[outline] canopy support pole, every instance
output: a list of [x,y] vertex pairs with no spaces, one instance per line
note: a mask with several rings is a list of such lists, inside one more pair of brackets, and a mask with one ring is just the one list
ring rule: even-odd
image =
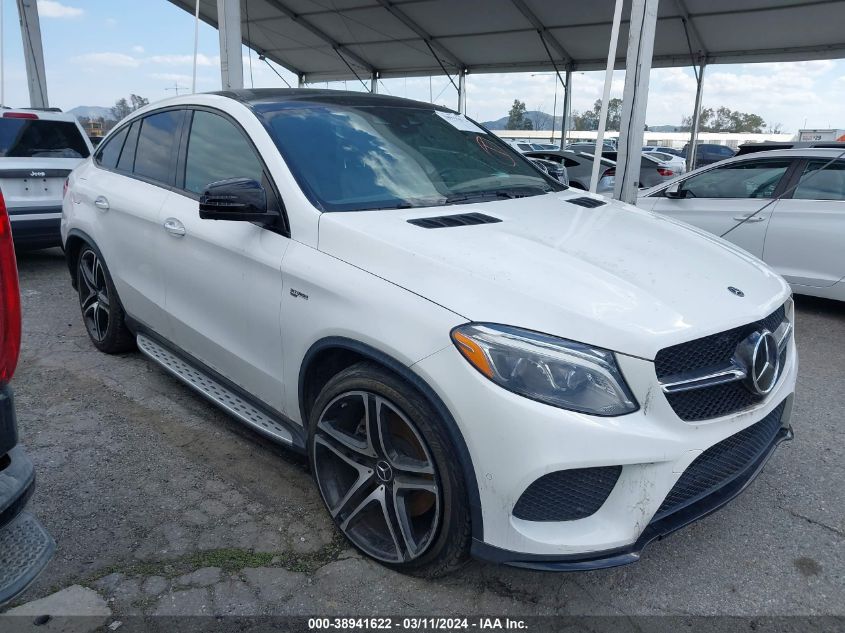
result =
[[702,61],[697,76],[697,87],[695,101],[695,107],[692,121],[690,139],[687,155],[688,171],[692,171],[696,166],[698,137],[700,122],[702,105],[703,83],[706,63]]
[[240,0],[217,0],[218,26],[220,46],[220,61],[222,90],[235,90],[244,88]]
[[30,101],[30,108],[49,108],[47,86],[38,9],[36,0],[16,0],[19,12],[24,56],[27,76]]
[[658,0],[632,0],[628,47],[626,57],[626,68],[625,85],[622,103],[623,108],[619,139],[618,158],[616,168],[614,198],[632,204],[636,203],[639,182],[650,72],[653,54],[658,5]]
[[601,160],[603,149],[608,109],[617,49],[622,10],[624,2],[623,0],[616,0],[607,59],[606,68],[595,149],[589,190],[592,194],[596,192],[599,176],[599,170],[602,164]]
[[571,103],[572,79],[573,74],[571,68],[567,67],[565,74],[565,86],[563,112],[561,130],[560,149],[562,150],[566,142],[566,138],[568,134],[570,125]]
[[378,74],[375,70],[371,75],[370,82],[370,94],[378,94]]
[[466,68],[461,68],[458,74],[458,112],[465,115],[466,113]]

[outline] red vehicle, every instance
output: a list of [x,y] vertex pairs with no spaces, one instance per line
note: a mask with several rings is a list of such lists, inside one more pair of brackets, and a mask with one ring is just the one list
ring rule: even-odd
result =
[[9,219],[2,193],[0,193],[0,605],[12,599],[23,591],[45,567],[55,551],[55,542],[36,518],[24,509],[33,491],[35,478],[33,465],[18,442],[18,438],[13,393],[9,385],[17,364],[21,339],[21,308],[16,260]]

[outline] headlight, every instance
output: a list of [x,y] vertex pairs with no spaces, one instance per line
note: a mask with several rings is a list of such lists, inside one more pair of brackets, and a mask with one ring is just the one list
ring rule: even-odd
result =
[[544,334],[507,326],[488,324],[468,324],[454,329],[451,334],[453,342],[464,357],[482,374],[507,390],[556,407],[599,416],[618,416],[636,411],[638,406],[619,370],[612,352]]

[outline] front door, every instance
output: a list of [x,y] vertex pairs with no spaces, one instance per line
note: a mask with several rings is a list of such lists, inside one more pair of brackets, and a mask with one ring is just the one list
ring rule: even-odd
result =
[[784,178],[794,159],[786,158],[773,158],[733,162],[694,175],[682,181],[679,192],[683,197],[675,198],[659,197],[651,210],[676,218],[717,235],[731,231],[724,237],[759,258],[763,257],[766,229],[776,203],[757,213],[763,207],[780,191]]
[[192,119],[177,190],[170,194],[162,210],[162,229],[166,236],[163,254],[165,285],[165,305],[170,321],[170,336],[176,345],[220,374],[276,410],[282,410],[284,382],[282,372],[281,323],[282,284],[281,264],[290,239],[273,229],[242,221],[202,220],[199,216],[199,196],[209,183],[236,177],[251,178],[263,183],[268,190],[268,199],[277,202],[262,162],[246,135],[234,122],[223,115],[203,110],[192,111]]

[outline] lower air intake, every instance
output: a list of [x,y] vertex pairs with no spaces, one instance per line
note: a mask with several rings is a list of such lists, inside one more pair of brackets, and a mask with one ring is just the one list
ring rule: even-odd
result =
[[610,466],[558,471],[547,474],[534,481],[521,496],[514,508],[513,515],[517,518],[530,521],[556,522],[582,519],[595,513],[604,503],[616,484],[622,470],[622,466]]

